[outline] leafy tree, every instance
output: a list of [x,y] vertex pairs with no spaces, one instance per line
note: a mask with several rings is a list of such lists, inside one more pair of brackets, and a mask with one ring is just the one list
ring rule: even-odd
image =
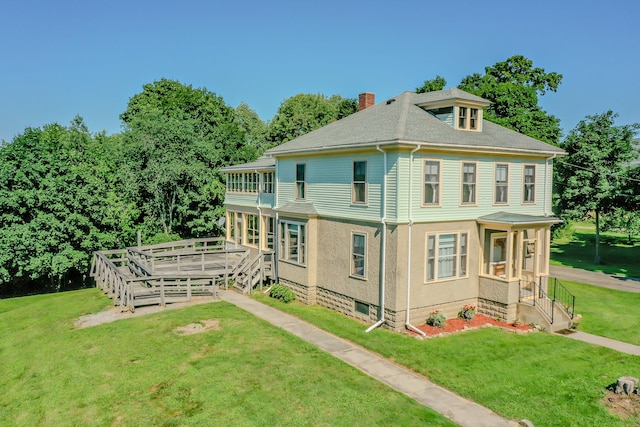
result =
[[68,128],[57,124],[50,124],[41,129],[30,128],[0,148],[0,294],[22,293],[63,289],[87,275],[92,251],[128,243],[121,230],[126,230],[126,222],[135,221],[136,209],[121,199],[105,203],[104,195],[115,191],[117,183],[113,180],[117,166],[111,160],[110,139],[101,134],[92,137],[81,117],[76,117]]
[[444,89],[447,83],[445,79],[438,74],[434,79],[430,80],[425,80],[424,84],[420,87],[416,88],[416,93],[424,93],[428,92],[437,91]]
[[637,210],[630,210],[620,207],[616,207],[607,215],[603,217],[602,228],[605,231],[615,231],[627,234],[627,240],[629,244],[633,243],[632,236],[640,234],[640,212]]
[[356,112],[358,108],[358,102],[354,99],[345,99],[338,95],[334,95],[329,98],[321,94],[298,94],[283,101],[273,119],[269,124],[266,139],[266,148],[270,148],[298,137]]
[[599,264],[600,216],[613,211],[619,203],[621,190],[625,184],[624,171],[633,157],[632,138],[640,126],[636,124],[616,126],[614,122],[617,115],[610,110],[601,114],[588,116],[571,131],[561,146],[568,154],[565,158],[559,161],[556,168],[560,184],[560,193],[559,206],[564,217],[571,219],[583,219],[591,212],[595,213],[596,233],[595,262]]
[[485,119],[540,140],[555,144],[559,142],[561,131],[558,118],[549,114],[540,107],[538,97],[544,95],[548,91],[556,91],[562,80],[562,75],[555,72],[547,73],[544,69],[537,67],[533,68],[533,61],[520,55],[516,55],[494,65],[485,67],[485,75],[476,73],[463,78],[458,88],[482,97],[492,102],[491,106],[485,109]]
[[196,89],[176,81],[164,79],[143,86],[143,91],[130,99],[127,109],[121,116],[126,128],[124,137],[128,159],[128,176],[136,183],[137,205],[143,210],[145,217],[144,235],[151,236],[156,233],[172,234],[176,233],[185,238],[213,235],[220,232],[215,220],[223,215],[224,179],[218,168],[226,165],[250,161],[256,158],[256,147],[244,143],[245,133],[238,123],[234,109],[225,104],[222,98],[204,88]]
[[255,147],[257,152],[262,152],[265,140],[267,129],[267,124],[261,120],[257,113],[249,107],[246,103],[242,102],[235,110],[235,119],[238,126],[244,131],[245,137],[245,143],[250,146]]

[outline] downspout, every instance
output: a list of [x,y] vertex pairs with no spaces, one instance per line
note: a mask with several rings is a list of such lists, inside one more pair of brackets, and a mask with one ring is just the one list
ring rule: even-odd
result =
[[376,149],[382,153],[383,153],[383,168],[384,172],[383,183],[381,194],[381,208],[382,212],[381,219],[382,230],[381,237],[380,282],[380,297],[379,320],[365,331],[367,333],[382,325],[385,321],[385,306],[384,302],[385,296],[386,256],[386,233],[387,229],[386,216],[386,199],[387,177],[387,152],[380,148],[380,145],[376,145]]
[[420,149],[420,145],[417,145],[410,153],[409,174],[409,185],[408,208],[408,227],[407,250],[407,291],[405,325],[406,328],[423,336],[427,336],[424,332],[414,326],[410,322],[410,300],[411,278],[412,243],[412,226],[413,222],[412,213],[412,202],[413,186],[412,182],[413,174],[412,170],[413,168],[413,154]]
[[545,159],[545,174],[544,195],[544,214],[545,216],[549,216],[552,214],[549,211],[547,203],[547,199],[548,177],[548,170],[549,160],[554,160],[557,155],[558,154],[554,154],[554,155],[550,157]]
[[277,211],[278,203],[278,186],[279,188],[278,164],[276,160],[274,175],[274,199],[273,210],[275,210],[274,238],[274,248],[272,264],[273,262],[274,276],[275,283],[279,283],[279,263],[278,265],[279,255],[279,212]]

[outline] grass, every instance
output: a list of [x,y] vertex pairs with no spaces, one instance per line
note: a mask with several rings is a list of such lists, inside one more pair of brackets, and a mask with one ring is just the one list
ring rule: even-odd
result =
[[596,425],[618,426],[623,425],[640,425],[640,420],[624,420],[610,414],[602,402],[606,387],[614,383],[619,376],[640,372],[640,358],[550,334],[538,333],[523,335],[492,329],[484,329],[440,338],[421,341],[378,328],[369,334],[364,333],[366,325],[332,311],[317,306],[309,307],[293,303],[287,305],[263,296],[256,296],[259,300],[299,317],[328,331],[359,344],[426,376],[436,383],[473,400],[511,419],[518,420],[526,417],[536,425],[552,425],[573,426]]
[[600,264],[594,264],[595,252],[595,225],[591,222],[579,222],[571,225],[569,230],[562,236],[554,238],[551,244],[551,264],[566,266],[621,276],[640,278],[640,264],[638,260],[640,256],[640,241],[635,241],[629,244],[626,234],[613,232],[601,232],[600,249],[601,260]]
[[572,294],[576,295],[576,312],[584,317],[579,320],[578,329],[581,331],[633,344],[640,345],[640,332],[637,309],[640,305],[640,293],[635,293],[615,290],[569,281],[560,281]]
[[[97,289],[0,300],[0,426],[105,426],[231,425],[235,426],[326,425],[453,425],[449,420],[332,357],[313,346],[229,304],[221,302],[167,311],[80,330],[73,327],[73,323],[80,315],[101,310],[111,303]],[[207,319],[219,319],[221,330],[186,336],[175,335],[174,328]]]

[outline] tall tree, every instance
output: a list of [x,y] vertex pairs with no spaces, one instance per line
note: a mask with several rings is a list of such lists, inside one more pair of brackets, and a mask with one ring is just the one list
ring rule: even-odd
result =
[[245,143],[245,134],[237,123],[234,109],[228,106],[222,98],[204,88],[197,89],[173,80],[164,79],[143,86],[143,91],[130,99],[127,109],[121,116],[126,128],[124,136],[128,153],[130,174],[138,184],[138,204],[146,215],[144,232],[148,236],[160,232],[168,234],[176,233],[183,237],[195,237],[213,235],[220,232],[216,219],[223,216],[224,180],[219,168],[226,165],[250,161],[256,158],[256,148]]
[[358,108],[357,100],[334,95],[329,98],[321,94],[299,94],[284,100],[268,127],[266,148],[270,148],[298,137],[356,112]]
[[434,91],[438,91],[444,89],[447,83],[445,79],[438,74],[434,79],[429,80],[425,80],[424,84],[420,87],[416,88],[416,93],[425,93]]
[[599,243],[600,239],[600,215],[613,211],[618,203],[620,194],[625,184],[625,170],[634,156],[631,139],[640,128],[640,124],[622,125],[615,125],[616,114],[610,110],[604,113],[585,117],[569,134],[561,145],[568,155],[558,162],[556,168],[560,183],[560,193],[559,206],[563,216],[572,219],[584,219],[591,211],[595,214],[596,232],[595,262],[600,263]]
[[[115,198],[105,204],[104,197],[110,193],[117,193],[117,184],[114,180],[116,165],[111,158],[110,141],[103,133],[92,137],[81,117],[76,117],[68,128],[54,123],[41,128],[29,128],[10,143],[0,147],[0,294],[25,293],[46,290],[60,290],[87,275],[92,251],[117,246],[127,238],[122,232],[114,232],[114,228],[122,231],[124,222],[134,221],[137,214],[134,208],[121,199]],[[107,214],[108,210],[114,211],[114,215]]]
[[548,91],[556,91],[562,80],[562,75],[555,72],[547,73],[543,68],[533,67],[533,61],[520,55],[516,55],[494,65],[485,67],[485,75],[476,73],[463,78],[458,88],[482,97],[493,103],[485,111],[485,119],[540,140],[555,144],[559,142],[561,131],[559,124],[559,119],[543,110],[539,104],[539,96],[543,95]]
[[267,125],[258,115],[258,114],[245,103],[241,102],[235,110],[235,120],[239,127],[244,131],[246,144],[250,146],[255,147],[257,152],[262,152],[265,140],[267,129]]

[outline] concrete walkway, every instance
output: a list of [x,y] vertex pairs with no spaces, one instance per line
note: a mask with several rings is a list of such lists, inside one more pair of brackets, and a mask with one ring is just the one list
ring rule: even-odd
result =
[[503,418],[486,408],[434,384],[425,378],[389,361],[382,357],[292,316],[233,291],[220,291],[221,298],[277,326],[298,337],[315,345],[365,373],[440,413],[461,426],[476,427],[518,426],[518,423]]
[[600,287],[631,292],[640,293],[640,279],[629,278],[611,275],[599,272],[594,272],[575,268],[560,266],[555,266],[551,265],[549,268],[550,277],[555,277],[561,280],[566,280],[589,284]]
[[[549,266],[550,277],[556,277],[561,280],[573,281],[592,285],[605,288],[631,292],[640,293],[640,280],[633,278],[628,278],[610,275],[599,272],[595,272],[568,267],[558,266]],[[640,346],[626,343],[599,336],[577,331],[572,331],[562,335],[570,338],[622,352],[634,355],[640,355]]]

